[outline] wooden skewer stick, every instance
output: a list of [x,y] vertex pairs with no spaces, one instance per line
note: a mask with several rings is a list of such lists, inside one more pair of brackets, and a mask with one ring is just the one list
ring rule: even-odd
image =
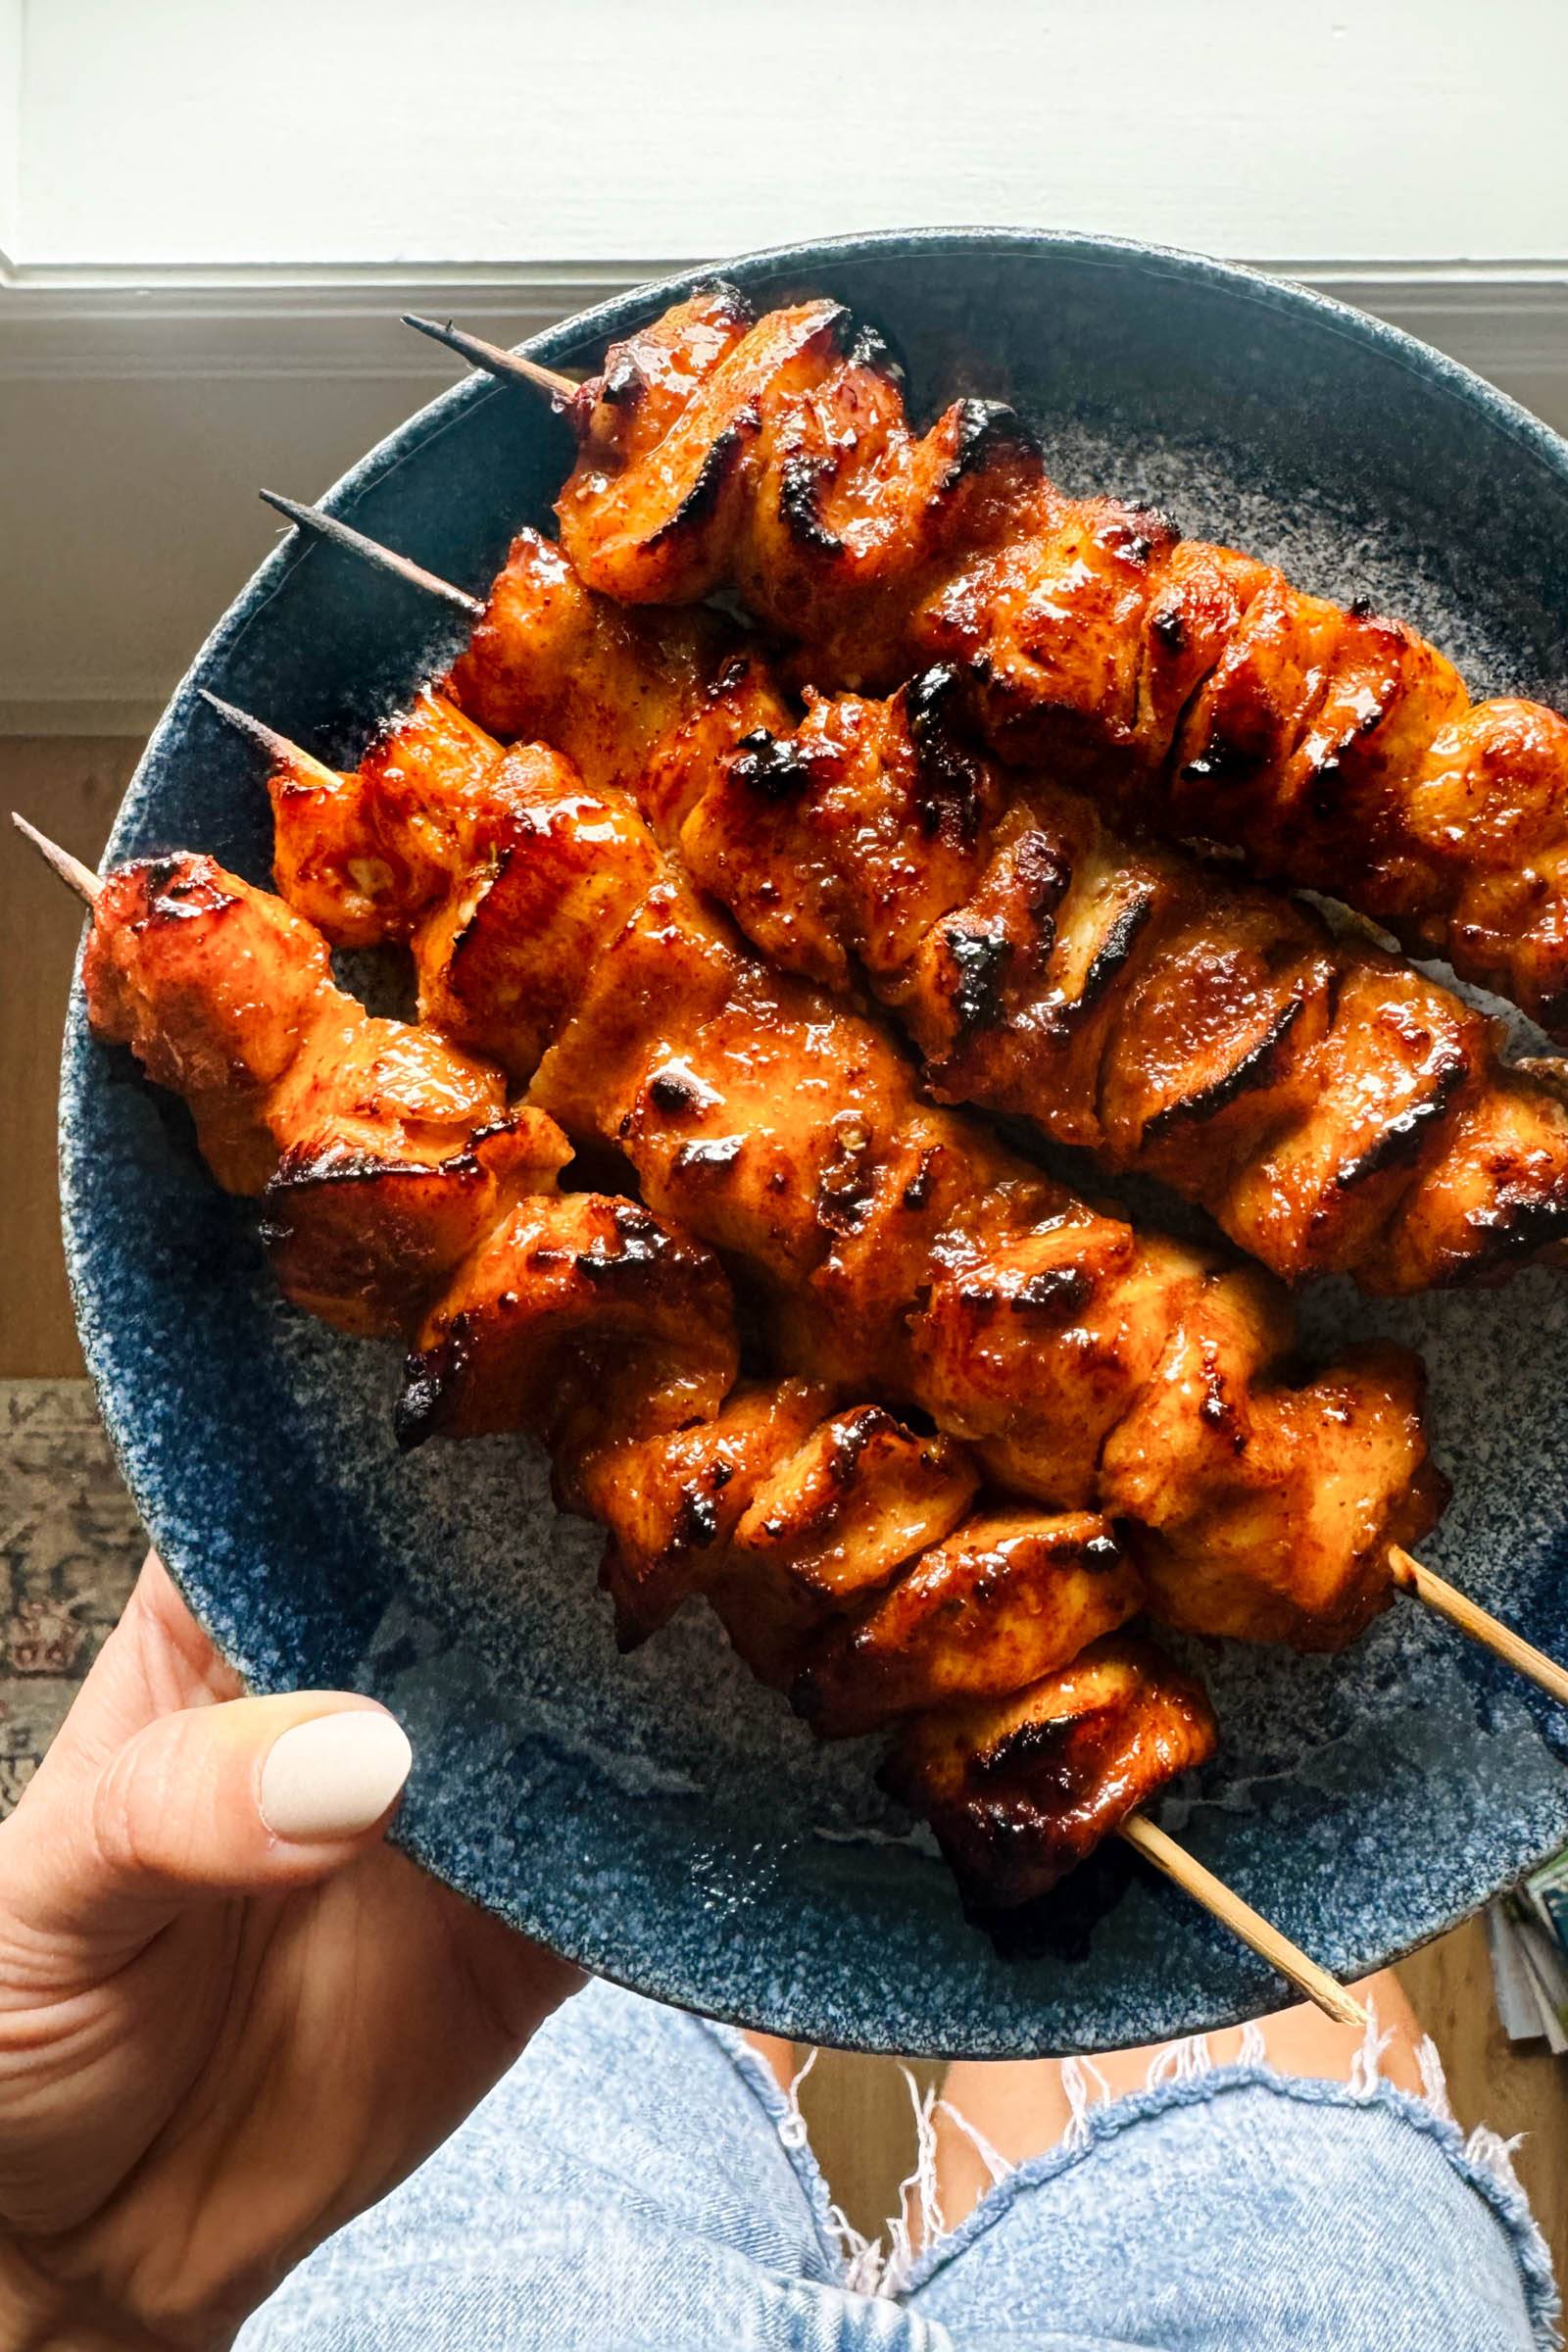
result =
[[1367,2014],[1348,1990],[1153,1822],[1135,1812],[1120,1825],[1119,1834],[1123,1840],[1274,1968],[1331,2019],[1364,2029]]
[[89,908],[95,906],[99,886],[99,876],[49,839],[18,812],[12,811],[12,822],[19,832],[32,845],[55,871]]
[[370,561],[414,586],[474,618],[483,615],[484,603],[408,559],[380,545],[317,507],[309,507],[263,488],[259,494],[263,501],[295,524]]
[[335,784],[339,781],[335,771],[263,721],[205,688],[199,688],[200,697],[226,723],[263,750],[277,767],[298,774],[311,775]]
[[[1450,1620],[1458,1629],[1539,1686],[1560,1703],[1568,1705],[1568,1673],[1484,1609],[1467,1598],[1396,1545],[1388,1555],[1394,1583]],[[263,495],[302,526],[332,537],[368,562],[379,564],[453,600],[461,597],[477,615],[487,609],[477,601],[409,564],[393,551],[310,507]]]
[[569,402],[580,388],[574,379],[513,351],[495,345],[455,325],[451,320],[443,323],[412,314],[404,314],[402,322],[459,354],[474,366],[506,381],[520,382],[547,393],[560,408]]
[[1390,1549],[1389,1560],[1393,1582],[1401,1590],[1412,1594],[1554,1697],[1561,1704],[1568,1706],[1568,1671],[1396,1544]]
[[[1155,1825],[1135,1813],[1120,1825],[1119,1835],[1334,2019],[1364,2027],[1365,2015],[1343,1986]],[[13,823],[75,894],[90,907],[95,906],[101,878],[14,811]],[[211,705],[227,721],[288,763],[316,764],[285,738],[215,695],[205,695]]]

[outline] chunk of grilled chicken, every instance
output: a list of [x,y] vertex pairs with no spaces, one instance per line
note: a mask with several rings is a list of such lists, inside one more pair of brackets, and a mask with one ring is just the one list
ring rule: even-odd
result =
[[[96,1031],[131,1047],[150,1074],[197,1105],[222,1180],[253,1193],[274,1167],[266,1198],[276,1219],[272,1253],[291,1296],[347,1329],[381,1330],[416,1321],[437,1268],[458,1270],[423,1321],[403,1402],[405,1436],[533,1427],[555,1446],[564,1491],[611,1530],[610,1583],[645,1627],[698,1582],[691,1563],[701,1557],[742,1648],[776,1683],[812,1661],[816,1642],[853,1638],[867,1604],[878,1623],[876,1722],[918,1709],[956,1685],[1004,1692],[1037,1672],[1063,1668],[1103,1625],[1112,1588],[1123,1618],[1138,1606],[1138,1580],[1127,1563],[1081,1595],[1065,1571],[1073,1547],[1050,1518],[1018,1516],[1016,1542],[1064,1566],[1054,1587],[1037,1573],[1033,1639],[1021,1646],[1005,1621],[990,1639],[971,1560],[989,1523],[954,1532],[979,1482],[958,1446],[904,1429],[878,1407],[827,1416],[828,1393],[801,1381],[723,1396],[735,1367],[728,1296],[715,1264],[633,1203],[553,1190],[568,1148],[548,1119],[531,1109],[498,1121],[499,1080],[434,1036],[373,1021],[332,987],[323,943],[302,919],[207,858],[179,858],[121,869],[101,886],[84,971]],[[1114,1757],[1093,1796],[1076,1781],[1069,1837],[1090,1809],[1104,1833],[1153,1789],[1147,1775],[1134,1788]],[[966,1576],[964,1623],[946,1626],[931,1594]],[[1156,1676],[1147,1702],[1155,1732],[1166,1701]],[[922,1594],[890,1626],[905,1582]],[[1102,1521],[1086,1544],[1116,1553]],[[1053,1838],[1040,1867],[1055,1871],[1063,1844]],[[987,1899],[1006,1904],[1012,1880],[1002,1878]]]
[[886,355],[830,301],[754,316],[734,288],[710,287],[618,345],[570,407],[580,454],[558,508],[565,550],[589,583],[626,602],[692,600],[730,585],[772,626],[808,650],[816,684],[887,689],[936,660],[956,665],[972,715],[1004,758],[1071,764],[1111,802],[1170,833],[1237,846],[1258,873],[1334,895],[1568,1038],[1568,722],[1546,708],[1508,697],[1474,707],[1452,663],[1406,626],[1357,604],[1346,610],[1297,589],[1275,567],[1228,548],[1183,540],[1168,517],[1107,498],[1069,499],[1048,479],[1036,440],[1008,409],[960,399],[918,438]]
[[[1088,1208],[975,1125],[922,1100],[911,1069],[877,1028],[808,987],[760,966],[663,862],[652,833],[624,794],[572,782],[530,751],[505,760],[496,800],[507,816],[473,870],[465,820],[450,832],[451,898],[388,916],[415,943],[423,1007],[462,1037],[508,1054],[510,1071],[577,1142],[622,1154],[650,1206],[727,1255],[762,1289],[783,1369],[928,1411],[945,1433],[972,1445],[992,1479],[1054,1508],[1122,1512],[1124,1476],[1167,1560],[1191,1559],[1196,1575],[1245,1523],[1263,1615],[1304,1643],[1346,1641],[1385,1594],[1371,1564],[1429,1525],[1441,1494],[1419,1427],[1419,1368],[1397,1349],[1362,1350],[1320,1381],[1298,1387],[1281,1380],[1290,1321],[1267,1284]],[[532,1018],[500,1035],[493,1011],[544,971],[564,1007],[542,1059]],[[1173,1468],[1166,1484],[1148,1476],[1149,1433],[1156,1420]],[[346,778],[343,803],[379,822],[377,797]],[[420,815],[428,842],[448,806],[434,789]],[[1196,1392],[1177,1371],[1195,1353],[1211,1387]],[[428,702],[415,724],[439,731],[445,708]],[[1171,1441],[1172,1385],[1190,1424]],[[1225,1396],[1225,1446],[1212,1443],[1218,1393]],[[1226,1631],[1242,1615],[1226,1595]],[[464,972],[486,976],[470,997]]]
[[716,1410],[737,1376],[738,1350],[730,1293],[715,1260],[631,1203],[555,1189],[572,1151],[559,1127],[535,1107],[509,1109],[503,1076],[431,1030],[372,1017],[332,983],[326,942],[302,916],[205,857],[185,855],[122,866],[101,884],[82,967],[89,1016],[96,1034],[129,1046],[150,1077],[191,1103],[204,1155],[224,1189],[262,1197],[264,1237],[284,1295],[336,1327],[363,1336],[420,1337],[432,1354],[420,1393],[426,1421],[459,1430],[509,1426],[558,1434],[591,1401],[630,1434],[648,1434]]
[[[662,841],[768,956],[835,990],[867,981],[911,1033],[939,1097],[1028,1117],[1054,1140],[1090,1151],[1108,1171],[1150,1173],[1206,1208],[1237,1243],[1287,1279],[1344,1271],[1374,1292],[1498,1278],[1568,1233],[1568,1113],[1550,1088],[1500,1062],[1494,1024],[1434,980],[1271,891],[1225,882],[1185,853],[1149,847],[1116,832],[1089,795],[1004,771],[976,753],[955,722],[958,673],[932,669],[886,701],[810,696],[803,726],[756,656],[725,655],[710,616],[635,614],[589,594],[546,542],[520,534],[452,684],[474,715],[504,732],[545,733],[603,788],[631,789]],[[467,722],[425,705],[406,726],[422,769],[449,728],[461,775],[472,760]]]
[[1200,1687],[1143,1642],[1114,1636],[1093,1644],[1071,1666],[1006,1697],[971,1700],[916,1717],[902,1733],[880,1776],[887,1788],[930,1824],[967,1901],[975,1907],[1017,1905],[1049,1890],[1153,1788],[1209,1758],[1217,1737],[1207,1700]]
[[819,1641],[796,1679],[794,1702],[825,1739],[870,1732],[903,1715],[960,1698],[1022,1690],[1128,1620],[1144,1604],[1143,1581],[1101,1518],[1091,1513],[1063,1514],[1050,1520],[1014,1509],[974,1515],[930,1549],[865,1612]]

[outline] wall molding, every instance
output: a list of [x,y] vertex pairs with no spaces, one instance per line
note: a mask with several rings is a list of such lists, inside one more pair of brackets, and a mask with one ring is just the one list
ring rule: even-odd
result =
[[[459,309],[475,326],[508,326],[516,341],[643,280],[692,266],[678,261],[622,260],[597,265],[451,266],[411,271],[404,266],[285,270],[276,269],[184,270],[44,269],[14,264],[0,252],[0,380],[153,380],[175,375],[352,375],[451,380],[452,368],[434,353],[425,359],[397,321],[400,311]],[[1484,371],[1568,372],[1568,262],[1348,263],[1325,259],[1247,265],[1348,301],[1442,346]]]

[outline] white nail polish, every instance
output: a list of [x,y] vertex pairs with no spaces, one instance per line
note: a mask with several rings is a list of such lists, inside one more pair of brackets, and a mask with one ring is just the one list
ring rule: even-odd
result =
[[356,1836],[378,1820],[404,1786],[412,1761],[412,1747],[402,1728],[390,1714],[374,1709],[356,1709],[318,1717],[284,1731],[267,1754],[261,1774],[260,1808],[265,1823],[275,1836],[299,1842]]

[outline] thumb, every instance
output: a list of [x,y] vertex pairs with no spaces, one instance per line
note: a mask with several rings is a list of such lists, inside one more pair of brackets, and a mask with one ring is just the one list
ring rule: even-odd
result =
[[21,1806],[0,1837],[9,1905],[58,1949],[61,1937],[89,1947],[97,1962],[113,1947],[121,1961],[195,1898],[288,1889],[321,1881],[345,1866],[380,1835],[407,1778],[413,1754],[403,1728],[383,1707],[352,1693],[300,1692],[197,1707],[161,1718],[132,1736],[86,1788],[73,1788],[68,1805]]

